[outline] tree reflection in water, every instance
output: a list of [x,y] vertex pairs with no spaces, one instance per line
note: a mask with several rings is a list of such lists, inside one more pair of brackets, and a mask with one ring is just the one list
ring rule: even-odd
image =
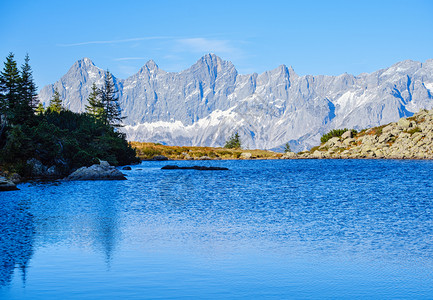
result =
[[26,275],[26,270],[33,253],[33,242],[35,230],[33,217],[29,211],[28,204],[16,201],[11,197],[4,197],[0,202],[0,287],[10,285],[15,267],[21,270],[23,285],[25,285]]

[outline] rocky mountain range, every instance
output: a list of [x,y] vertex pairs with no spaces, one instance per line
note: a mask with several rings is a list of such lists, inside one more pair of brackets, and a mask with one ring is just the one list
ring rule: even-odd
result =
[[[409,117],[420,110],[433,108],[433,58],[423,63],[408,60],[397,63],[388,68],[371,73],[363,73],[356,76],[346,73],[338,76],[312,75],[300,76],[290,67],[283,65],[261,74],[239,74],[233,64],[213,54],[208,54],[199,59],[193,66],[179,73],[169,72],[160,69],[151,59],[135,74],[123,80],[113,75],[126,125],[123,129],[129,140],[155,142],[172,145],[199,146],[222,146],[233,132],[239,132],[244,148],[279,149],[288,141],[293,150],[300,151],[319,144],[321,134],[336,128],[350,128],[361,129],[389,123],[404,117]],[[85,58],[76,62],[60,80],[43,88],[38,95],[41,102],[47,105],[56,88],[64,100],[63,106],[78,112],[83,112],[93,81],[99,86],[103,84],[104,71],[94,65],[90,59]]]

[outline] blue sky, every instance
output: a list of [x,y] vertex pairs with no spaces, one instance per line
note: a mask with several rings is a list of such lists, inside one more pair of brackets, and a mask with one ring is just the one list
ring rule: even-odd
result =
[[101,1],[80,0],[70,1],[19,1],[5,0],[0,2],[0,37],[0,56],[3,62],[10,51],[14,52],[17,60],[21,65],[25,54],[29,53],[36,83],[40,88],[59,79],[79,58],[88,57],[99,67],[110,70],[116,77],[125,78],[139,70],[149,59],[153,59],[164,70],[177,72],[189,67],[203,55],[212,52],[226,60],[232,61],[240,73],[261,72],[272,69],[282,64],[291,65],[299,75],[314,74],[338,75],[345,72],[357,75],[363,72],[371,72],[406,59],[422,61],[433,57],[433,1],[252,1],[113,1],[109,0]]

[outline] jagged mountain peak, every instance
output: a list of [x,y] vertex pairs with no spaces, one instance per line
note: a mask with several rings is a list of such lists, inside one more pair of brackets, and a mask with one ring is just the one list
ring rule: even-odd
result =
[[146,68],[150,70],[154,70],[159,69],[158,65],[156,64],[154,60],[150,59],[151,60],[148,60],[144,66]]
[[86,57],[83,58],[74,63],[73,67],[80,68],[85,68],[94,67],[95,65],[91,59]]
[[219,71],[221,71],[231,69],[235,69],[234,65],[230,61],[224,60],[218,56],[212,53],[210,53],[201,57],[191,68],[195,69],[206,68],[208,69],[215,68]]
[[394,71],[403,72],[409,70],[407,69],[416,68],[420,68],[422,64],[421,62],[410,60],[403,60],[392,65],[389,69],[390,71]]
[[[221,146],[234,131],[238,131],[245,145],[250,147],[271,149],[290,142],[292,149],[301,150],[318,143],[321,135],[332,129],[348,127],[359,129],[388,123],[423,108],[433,108],[433,59],[422,63],[406,60],[385,69],[356,76],[345,73],[338,76],[298,76],[291,66],[281,65],[272,70],[261,73],[240,75],[233,64],[209,52],[200,59],[195,64],[181,72],[176,73],[161,71],[153,60],[149,60],[136,74],[126,79],[117,81],[121,107],[126,118],[124,130],[130,140],[156,142],[177,145]],[[42,88],[39,98],[44,103],[48,103],[55,88],[61,93],[66,107],[74,111],[83,111],[93,82],[103,84],[104,71],[95,66],[90,59],[83,58],[75,63],[71,70],[56,83]]]

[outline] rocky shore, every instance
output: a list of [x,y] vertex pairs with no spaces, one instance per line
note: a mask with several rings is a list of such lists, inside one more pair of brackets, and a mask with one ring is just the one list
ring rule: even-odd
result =
[[385,125],[364,130],[355,135],[349,130],[344,133],[341,137],[334,137],[319,146],[313,148],[309,151],[302,152],[297,154],[292,152],[287,153],[281,158],[292,159],[307,159],[336,158],[343,159],[354,158],[359,159],[364,158],[375,159],[433,159],[433,110],[423,110],[408,118],[403,118],[396,122]]

